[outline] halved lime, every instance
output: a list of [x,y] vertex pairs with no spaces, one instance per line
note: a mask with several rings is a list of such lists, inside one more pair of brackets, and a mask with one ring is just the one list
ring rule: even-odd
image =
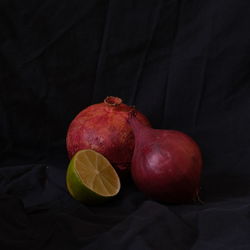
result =
[[115,170],[107,159],[101,154],[97,152],[90,149],[85,149],[77,152],[73,157],[70,162],[67,170],[66,179],[67,188],[72,197],[78,200],[88,204],[96,204],[106,200],[113,197],[117,195],[120,189],[120,180]]

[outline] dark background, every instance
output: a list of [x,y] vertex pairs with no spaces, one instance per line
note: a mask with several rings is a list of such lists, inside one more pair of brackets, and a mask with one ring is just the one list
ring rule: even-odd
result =
[[[205,1],[191,0],[128,0],[124,1],[112,0],[35,0],[0,0],[0,246],[1,250],[30,249],[68,250],[87,249],[152,250],[171,249],[215,250],[219,249],[250,250],[250,38],[250,0],[209,0]],[[134,105],[147,116],[155,128],[174,129],[180,130],[192,136],[199,144],[203,153],[204,165],[202,176],[202,197],[204,204],[186,204],[180,205],[164,204],[151,200],[138,191],[131,181],[125,182],[118,197],[112,201],[97,207],[86,206],[72,199],[65,188],[65,173],[68,163],[65,141],[68,125],[77,113],[89,105],[102,101],[108,95],[120,96],[128,105]]]

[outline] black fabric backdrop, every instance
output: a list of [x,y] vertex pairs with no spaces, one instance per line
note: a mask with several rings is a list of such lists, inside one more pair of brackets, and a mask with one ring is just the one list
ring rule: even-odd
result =
[[[128,0],[124,1],[110,0],[60,0],[23,0],[0,0],[0,7],[0,246],[1,250],[31,249],[68,250],[88,249],[151,250],[171,249],[215,250],[219,249],[250,250],[250,54],[250,0],[209,0],[205,1],[187,0]],[[100,102],[108,95],[120,96],[128,105],[134,105],[149,118],[155,128],[178,129],[192,136],[199,144],[203,153],[204,165],[202,176],[202,197],[204,204],[185,204],[181,205],[163,204],[150,199],[138,191],[131,180],[124,181],[121,192],[117,198],[100,206],[86,206],[72,199],[65,188],[65,173],[68,163],[65,142],[67,128],[70,122],[79,111],[91,104]]]

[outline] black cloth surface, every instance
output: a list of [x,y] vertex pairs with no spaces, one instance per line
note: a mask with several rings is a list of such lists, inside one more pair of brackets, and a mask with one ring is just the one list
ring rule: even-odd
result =
[[[0,5],[0,250],[36,249],[61,250],[99,249],[140,250],[186,250],[250,250],[250,47],[250,0],[220,0],[197,1],[193,0],[128,0],[124,1],[114,0],[62,0],[30,1],[1,0]],[[68,194],[65,184],[65,175],[68,163],[65,141],[68,126],[77,113],[91,104],[102,102],[105,96],[118,96],[129,105],[134,105],[147,116],[155,128],[180,130],[192,136],[201,147],[204,161],[201,186],[201,198],[205,204],[163,204],[147,197],[137,189],[130,178],[122,182],[121,192],[115,199],[99,206],[88,206],[76,201]]]

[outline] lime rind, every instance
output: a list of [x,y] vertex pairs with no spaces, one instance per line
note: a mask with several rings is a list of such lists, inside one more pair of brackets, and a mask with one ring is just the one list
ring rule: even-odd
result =
[[102,196],[88,188],[82,183],[81,179],[78,174],[74,169],[73,164],[70,164],[67,173],[66,180],[67,188],[69,192],[73,198],[79,201],[81,201],[87,204],[93,204],[101,202],[105,200],[110,197],[108,197]]

